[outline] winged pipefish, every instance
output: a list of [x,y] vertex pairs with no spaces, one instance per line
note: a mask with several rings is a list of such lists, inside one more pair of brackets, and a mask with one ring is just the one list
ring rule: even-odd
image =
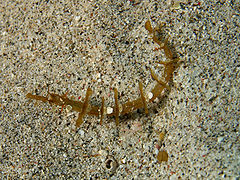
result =
[[172,79],[174,71],[178,68],[181,62],[177,54],[173,50],[172,52],[173,46],[169,45],[168,38],[163,38],[162,25],[152,28],[151,22],[148,20],[145,24],[145,28],[152,36],[153,41],[159,45],[159,49],[163,51],[168,61],[161,61],[155,62],[164,66],[164,80],[162,80],[156,75],[151,68],[150,71],[152,78],[156,81],[156,85],[147,93],[144,92],[143,82],[139,81],[139,88],[140,94],[138,98],[134,100],[121,104],[119,104],[118,99],[118,92],[117,88],[114,88],[114,95],[115,107],[105,107],[104,103],[105,101],[103,96],[101,106],[95,106],[90,104],[89,101],[93,93],[90,87],[87,90],[85,98],[83,102],[70,99],[67,97],[67,93],[63,95],[60,95],[48,92],[48,94],[45,98],[45,96],[34,95],[30,93],[27,94],[26,97],[31,99],[38,100],[63,107],[70,106],[72,111],[79,112],[78,117],[76,121],[76,127],[79,127],[83,122],[83,118],[87,115],[100,117],[100,124],[102,124],[103,118],[106,116],[114,116],[116,125],[119,125],[119,116],[128,114],[140,108],[144,108],[146,114],[148,114],[147,104],[152,102],[161,95],[164,89],[170,90],[168,83]]

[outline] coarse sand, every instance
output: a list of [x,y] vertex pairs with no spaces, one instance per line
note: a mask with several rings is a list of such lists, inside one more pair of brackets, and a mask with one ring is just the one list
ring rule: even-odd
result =
[[[240,46],[239,42],[240,8],[239,1],[222,0],[218,1],[152,1],[128,0],[118,1],[52,1],[22,0],[17,1],[1,0],[0,5],[0,117],[0,179],[172,179],[240,179],[239,109],[240,105],[240,73]],[[93,93],[90,103],[101,105],[101,96],[105,97],[107,106],[114,106],[114,86],[119,90],[119,104],[139,97],[138,82],[142,81],[146,92],[149,92],[155,83],[148,69],[152,68],[161,79],[163,67],[155,62],[167,60],[163,53],[153,41],[144,26],[147,19],[155,26],[162,24],[183,63],[174,73],[170,91],[161,99],[148,104],[149,112],[147,117],[142,109],[119,119],[121,124],[117,128],[113,118],[104,118],[102,126],[97,117],[86,116],[80,128],[74,127],[78,113],[56,106],[26,98],[27,93],[46,96],[48,91],[60,94],[68,92],[68,96],[83,101],[88,87],[92,87]],[[160,150],[168,153],[168,161],[159,163],[156,156]],[[159,133],[166,131],[163,141],[159,144]]]

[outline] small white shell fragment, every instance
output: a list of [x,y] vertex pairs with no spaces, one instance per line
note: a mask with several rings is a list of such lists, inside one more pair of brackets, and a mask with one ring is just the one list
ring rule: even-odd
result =
[[79,133],[82,139],[84,137],[85,133],[83,130],[79,130]]
[[82,16],[76,16],[75,19],[75,21],[79,21],[81,17]]
[[149,92],[148,95],[148,99],[151,99],[153,97],[153,93]]
[[113,108],[111,107],[107,107],[107,114],[109,114],[113,113]]
[[124,164],[127,162],[126,159],[127,158],[123,158],[121,161],[123,165]]
[[99,73],[98,74],[97,72],[96,77],[98,80],[101,76],[101,74]]

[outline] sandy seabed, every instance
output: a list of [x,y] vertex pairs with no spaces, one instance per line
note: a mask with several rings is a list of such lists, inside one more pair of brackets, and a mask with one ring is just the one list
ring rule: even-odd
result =
[[[180,179],[240,179],[240,158],[239,132],[240,82],[239,44],[240,5],[235,1],[185,1],[174,7],[167,1],[122,1],[118,2],[106,1],[30,1],[0,1],[0,81],[1,85],[0,92],[0,140],[0,179],[56,179]],[[80,129],[75,127],[77,113],[66,110],[61,111],[61,107],[52,106],[47,103],[37,102],[26,98],[27,93],[47,96],[47,91],[62,94],[67,93],[83,102],[88,87],[93,88],[93,97],[91,103],[101,103],[101,96],[105,97],[106,105],[114,106],[113,88],[117,86],[119,93],[119,102],[123,103],[139,96],[138,81],[142,81],[147,93],[155,84],[150,75],[149,68],[153,68],[160,78],[163,70],[155,61],[167,61],[161,50],[155,51],[158,46],[153,42],[144,25],[148,18],[154,26],[162,24],[183,63],[174,74],[170,92],[162,99],[148,105],[150,114],[146,116],[142,110],[121,118],[120,126],[116,128],[113,118],[105,118],[101,126],[97,117],[86,116]],[[168,152],[168,161],[159,163],[156,157],[160,150]],[[159,133],[166,129],[163,145],[159,148]]]

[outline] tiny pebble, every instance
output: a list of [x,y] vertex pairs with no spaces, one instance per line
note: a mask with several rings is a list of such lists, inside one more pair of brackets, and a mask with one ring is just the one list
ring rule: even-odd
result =
[[83,138],[84,138],[85,132],[83,130],[79,130],[80,137]]
[[148,94],[148,98],[151,99],[153,97],[153,93],[149,92]]
[[222,142],[224,138],[225,137],[218,137],[218,143]]
[[107,114],[111,114],[113,112],[113,108],[109,107],[107,107]]

